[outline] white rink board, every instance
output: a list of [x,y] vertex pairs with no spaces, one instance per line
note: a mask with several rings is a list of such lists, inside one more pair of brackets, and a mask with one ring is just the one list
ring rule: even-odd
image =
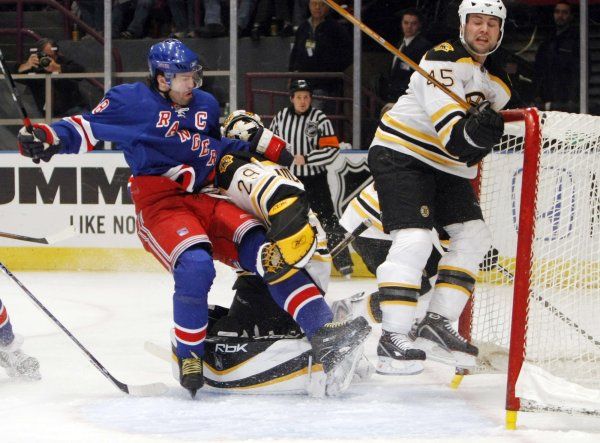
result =
[[[35,164],[29,159],[15,153],[0,153],[0,209],[2,216],[0,231],[35,237],[50,235],[73,224],[81,234],[61,243],[60,247],[140,248],[140,244],[135,231],[135,212],[125,187],[130,173],[121,152],[98,152],[81,155],[57,155],[48,163]],[[0,238],[0,247],[24,246],[24,242]],[[36,188],[35,183],[41,184]]]

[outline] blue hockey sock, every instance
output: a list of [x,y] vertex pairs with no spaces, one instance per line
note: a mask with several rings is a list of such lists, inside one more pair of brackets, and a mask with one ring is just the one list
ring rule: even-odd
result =
[[8,346],[14,340],[14,336],[11,323],[6,309],[1,300],[0,301],[0,346]]
[[178,259],[173,272],[175,283],[175,290],[173,298],[174,325],[174,331],[177,344],[177,355],[181,358],[193,357],[192,352],[200,358],[204,353],[204,341],[207,332],[208,314],[208,307],[207,302],[208,294],[216,274],[212,258],[206,249],[196,246],[183,252]]
[[[271,296],[279,306],[290,314],[303,330],[309,339],[314,333],[326,323],[332,321],[333,315],[331,310],[325,301],[320,290],[313,282],[303,269],[282,281],[268,285]],[[241,266],[246,270],[257,273],[256,264],[259,248],[268,241],[263,230],[257,229],[245,235],[238,249]]]

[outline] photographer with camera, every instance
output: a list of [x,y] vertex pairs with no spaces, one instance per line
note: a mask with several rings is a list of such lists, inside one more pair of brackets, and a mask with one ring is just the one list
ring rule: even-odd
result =
[[[30,50],[31,54],[27,61],[18,66],[17,73],[22,74],[34,73],[41,74],[79,73],[85,71],[83,66],[61,54],[55,40],[43,38],[36,42],[35,47]],[[79,90],[78,80],[68,79],[53,80],[52,89],[52,116],[58,117],[80,113],[90,108]],[[39,111],[43,113],[45,106],[45,85],[43,80],[39,79],[24,81],[29,86]]]

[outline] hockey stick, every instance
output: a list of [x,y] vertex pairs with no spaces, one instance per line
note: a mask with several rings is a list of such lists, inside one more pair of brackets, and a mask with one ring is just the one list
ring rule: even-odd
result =
[[332,258],[337,256],[344,248],[348,246],[350,242],[351,242],[358,237],[367,229],[372,225],[372,221],[366,217],[351,233],[347,233],[345,237],[329,252]]
[[[600,349],[600,342],[593,336],[587,332],[565,314],[543,297],[540,295],[535,294],[534,299],[538,301],[556,317],[572,328]],[[514,274],[508,269],[498,263],[499,252],[496,248],[492,247],[487,253],[482,263],[481,269],[485,271],[490,271],[496,269],[501,273],[508,278],[510,283],[514,283]]]
[[71,333],[20,281],[12,273],[1,261],[0,267],[5,274],[14,281],[37,306],[41,310],[69,337],[88,358],[91,363],[107,378],[121,391],[127,394],[138,397],[154,396],[164,394],[168,389],[164,383],[155,383],[140,385],[129,385],[121,382],[114,377],[108,371]]
[[5,232],[0,232],[0,237],[23,241],[28,242],[44,244],[50,245],[67,239],[77,234],[77,232],[74,227],[70,226],[70,227],[51,235],[44,237],[39,238],[26,236],[18,234],[7,233]]
[[416,71],[466,109],[470,109],[471,105],[440,82],[432,75],[428,73],[416,63],[384,39],[374,31],[359,20],[332,0],[322,0],[326,3],[333,9],[350,22],[361,29],[366,34],[382,46],[404,62],[409,65],[412,69]]
[[[10,72],[5,63],[5,60],[2,52],[0,49],[0,70],[3,72],[5,80],[6,80],[13,99],[18,109],[22,119],[24,125],[29,133],[33,135],[33,127],[26,110],[21,100],[20,95]],[[37,157],[33,157],[32,159],[34,163],[38,164],[41,160]]]

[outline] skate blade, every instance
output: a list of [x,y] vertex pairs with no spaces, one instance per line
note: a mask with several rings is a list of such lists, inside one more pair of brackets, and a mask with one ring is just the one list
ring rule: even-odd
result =
[[426,352],[428,360],[433,361],[444,364],[453,366],[457,366],[455,357],[452,353],[446,350],[440,346],[436,343],[418,336],[414,343],[415,347],[416,347]]
[[398,360],[388,357],[384,357],[380,356],[376,368],[376,372],[381,375],[415,375],[423,372],[424,366],[421,361],[411,360]]
[[357,365],[363,354],[363,346],[360,346],[349,354],[327,374],[326,391],[326,396],[337,396],[347,390],[352,382]]
[[419,348],[427,353],[427,359],[433,361],[451,366],[469,369],[477,366],[477,362],[476,357],[459,351],[449,351],[443,348],[435,342],[419,337],[415,341],[415,347]]

